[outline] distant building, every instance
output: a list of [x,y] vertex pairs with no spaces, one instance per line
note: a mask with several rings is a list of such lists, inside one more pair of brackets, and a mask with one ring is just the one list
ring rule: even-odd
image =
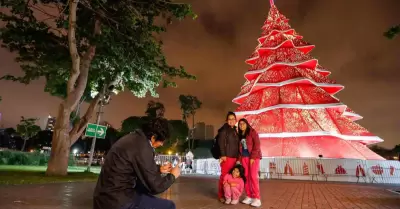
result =
[[8,149],[16,149],[16,141],[13,133],[12,132],[13,129],[11,128],[9,129],[0,129],[0,151],[5,148]]
[[200,122],[195,125],[195,127],[193,137],[194,139],[203,140],[208,139],[212,139],[215,137],[214,134],[214,126],[212,125],[207,125],[203,122]]
[[200,122],[195,125],[194,133],[193,135],[194,139],[206,139],[206,124],[204,122]]
[[205,139],[213,139],[215,136],[214,130],[214,126],[212,125],[206,125],[205,130]]
[[53,131],[54,129],[55,124],[56,122],[56,118],[49,115],[47,121],[46,125],[45,130]]

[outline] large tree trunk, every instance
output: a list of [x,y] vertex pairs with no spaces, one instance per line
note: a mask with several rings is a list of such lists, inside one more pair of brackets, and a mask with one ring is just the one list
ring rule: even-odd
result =
[[63,102],[59,107],[59,112],[57,116],[53,134],[50,158],[48,164],[46,175],[52,176],[57,175],[57,176],[62,175],[67,175],[69,154],[71,145],[71,142],[69,136],[69,119],[71,111],[66,107],[65,107]]
[[[67,85],[67,96],[60,105],[52,140],[52,149],[46,173],[48,175],[67,175],[68,167],[68,160],[71,146],[76,142],[84,130],[86,125],[93,114],[99,100],[101,94],[94,98],[83,118],[76,124],[70,132],[70,117],[71,113],[77,106],[84,93],[87,83],[91,61],[92,61],[96,50],[96,45],[89,45],[87,51],[81,56],[77,49],[76,30],[76,14],[79,0],[74,0],[69,2],[69,15],[68,42],[71,60],[72,64],[69,79]],[[96,36],[101,34],[100,21],[96,20],[94,27],[93,35]]]
[[53,141],[51,150],[51,154],[46,173],[46,175],[51,176],[63,176],[67,175],[68,171],[68,163],[70,150],[70,146],[68,138],[68,133],[62,130],[54,130],[53,137]]
[[59,113],[56,119],[56,123],[53,134],[51,154],[46,173],[46,175],[53,176],[60,176],[67,175],[68,167],[68,163],[70,151],[71,146],[77,141],[82,134],[88,122],[93,115],[96,107],[99,101],[103,94],[99,93],[92,101],[89,106],[85,114],[78,123],[76,123],[71,131],[69,126],[71,110],[70,108],[66,107],[62,103],[59,108]]

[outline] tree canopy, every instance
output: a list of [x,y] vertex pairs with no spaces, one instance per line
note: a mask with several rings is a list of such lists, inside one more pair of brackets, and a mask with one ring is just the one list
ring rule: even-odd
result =
[[202,103],[196,96],[188,95],[180,95],[179,98],[179,102],[180,102],[183,120],[186,121],[187,119],[190,115],[194,116],[196,112],[197,109],[201,108]]
[[18,134],[24,141],[22,148],[23,151],[25,149],[26,141],[36,135],[42,129],[37,125],[35,124],[37,120],[36,118],[26,118],[22,116],[20,122],[17,126],[16,132],[18,133]]
[[389,39],[394,39],[399,33],[400,35],[400,25],[396,25],[398,26],[394,26],[388,29],[384,34],[384,36],[388,38]]
[[[85,94],[93,96],[100,91],[104,84],[114,83],[115,90],[129,89],[135,96],[144,97],[148,91],[153,96],[157,96],[155,89],[161,81],[165,86],[176,86],[169,78],[177,77],[193,79],[192,75],[187,74],[182,67],[176,68],[168,65],[161,49],[162,42],[152,35],[165,31],[165,26],[155,24],[156,17],[165,17],[169,22],[174,17],[181,19],[188,15],[193,15],[190,6],[186,4],[175,3],[168,0],[140,1],[120,0],[122,1],[82,1],[77,5],[76,22],[76,44],[78,55],[84,56],[91,45],[96,45],[95,54],[91,62]],[[16,0],[3,0],[1,5],[10,8],[11,13],[1,12],[0,19],[6,23],[5,27],[1,29],[2,46],[13,52],[17,52],[17,60],[25,74],[21,77],[9,75],[2,78],[21,82],[27,84],[31,81],[42,77],[46,78],[45,90],[53,95],[64,97],[67,95],[67,82],[71,74],[70,70],[72,64],[68,42],[69,13],[68,0],[44,0],[40,3],[36,1]],[[95,33],[96,27],[101,27],[101,32]]]
[[137,116],[131,116],[122,121],[121,128],[121,132],[125,134],[126,134],[142,127],[142,124],[148,120],[147,117]]
[[35,149],[40,149],[44,147],[51,147],[52,133],[52,131],[48,130],[43,130],[41,131],[40,131],[30,140],[29,147]]
[[[141,128],[143,124],[148,121],[152,118],[160,117],[164,117],[165,112],[166,110],[164,106],[161,102],[149,101],[147,108],[145,111],[146,116],[133,116],[129,117],[122,121],[121,132],[125,134]],[[182,148],[183,145],[188,136],[189,130],[188,126],[186,122],[181,120],[168,120],[169,124],[169,128],[171,132],[170,138],[166,141],[163,147],[157,149],[157,151],[164,152],[171,149],[175,152],[185,151]]]
[[145,111],[146,116],[151,118],[164,117],[165,113],[165,108],[163,104],[159,102],[151,101],[149,103],[148,101],[146,112]]

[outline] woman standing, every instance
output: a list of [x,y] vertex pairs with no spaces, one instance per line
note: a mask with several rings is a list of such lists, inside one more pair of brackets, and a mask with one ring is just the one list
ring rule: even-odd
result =
[[239,138],[236,129],[235,125],[237,121],[235,113],[229,111],[226,117],[226,122],[218,131],[217,140],[220,150],[220,161],[221,173],[220,177],[219,186],[218,197],[221,202],[225,202],[224,195],[224,178],[230,171],[234,167],[239,156]]
[[239,119],[239,126],[240,148],[241,163],[245,169],[245,176],[247,180],[245,184],[245,189],[247,197],[241,203],[248,204],[255,207],[260,207],[261,205],[260,195],[258,174],[260,165],[261,154],[260,143],[259,137],[257,132],[251,127],[246,119]]

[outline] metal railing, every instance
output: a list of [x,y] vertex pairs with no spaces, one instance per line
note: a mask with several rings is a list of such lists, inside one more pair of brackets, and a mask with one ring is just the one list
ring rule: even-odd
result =
[[[260,178],[277,179],[291,179],[302,180],[325,181],[335,181],[356,182],[373,183],[396,184],[400,184],[400,161],[378,160],[341,159],[311,158],[292,158],[279,157],[275,158],[263,158],[260,162],[260,168],[259,172]],[[220,175],[220,170],[219,161],[215,159],[196,159],[194,162],[194,172],[199,174],[216,175]]]

